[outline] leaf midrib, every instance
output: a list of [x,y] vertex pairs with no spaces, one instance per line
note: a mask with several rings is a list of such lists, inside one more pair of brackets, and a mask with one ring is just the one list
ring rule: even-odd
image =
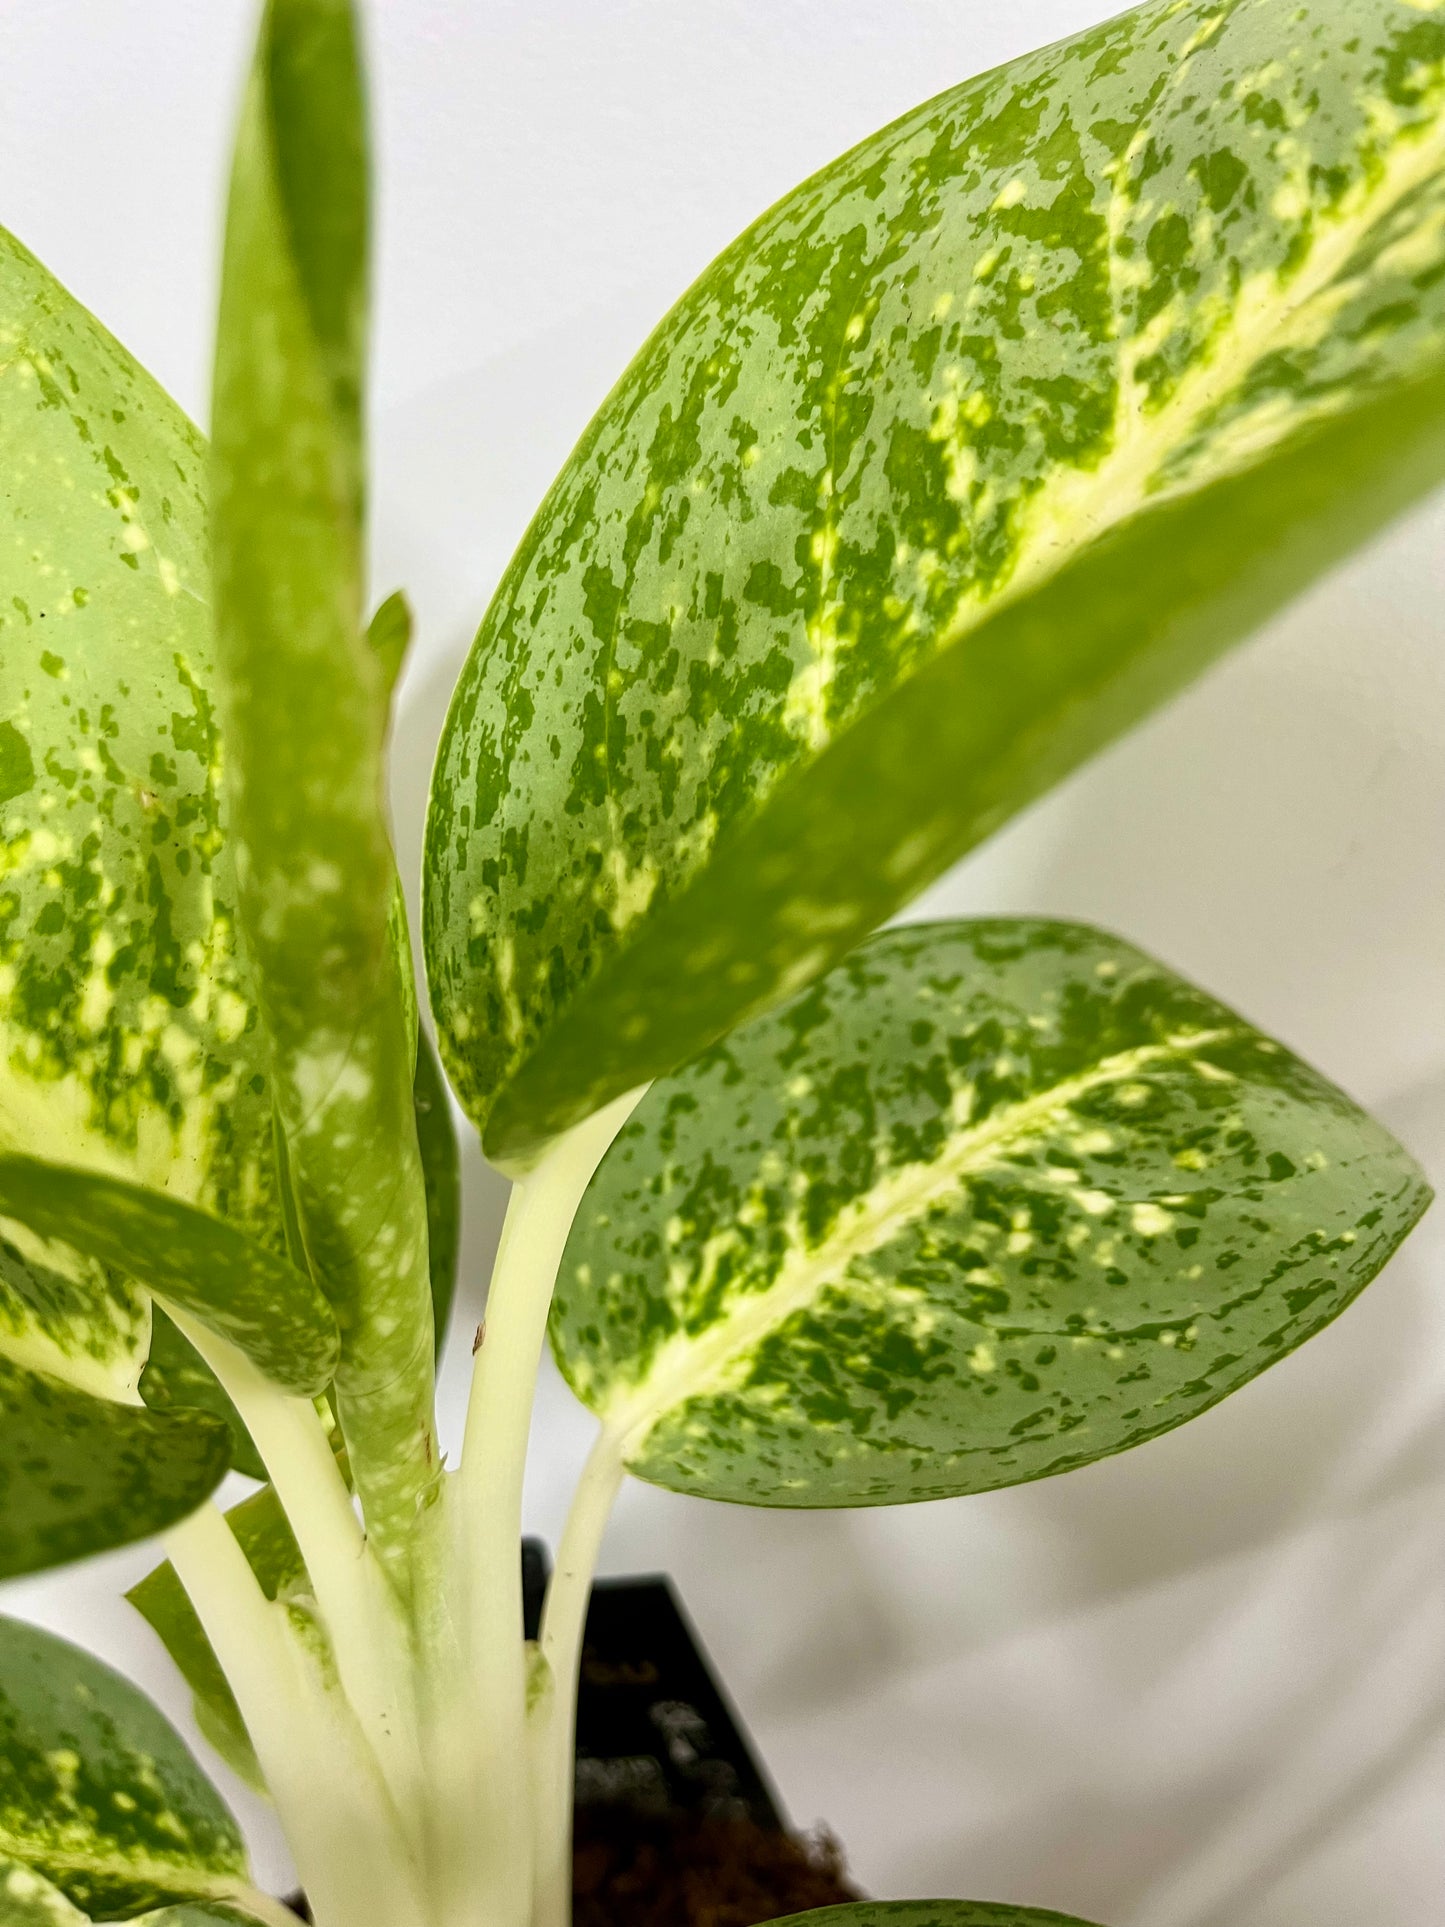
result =
[[882,1248],[939,1203],[959,1192],[969,1176],[999,1161],[1010,1145],[1033,1137],[1087,1094],[1112,1082],[1125,1081],[1160,1063],[1185,1060],[1203,1049],[1247,1034],[1234,1026],[1178,1033],[1165,1040],[1110,1054],[1090,1069],[992,1112],[978,1124],[954,1132],[938,1159],[901,1166],[843,1207],[819,1245],[806,1249],[793,1219],[793,1240],[770,1285],[742,1297],[700,1338],[678,1333],[662,1345],[647,1376],[598,1408],[608,1429],[621,1439],[624,1460],[637,1456],[661,1416],[685,1401],[717,1388],[738,1358],[752,1354],[767,1335],[843,1277],[849,1264]]

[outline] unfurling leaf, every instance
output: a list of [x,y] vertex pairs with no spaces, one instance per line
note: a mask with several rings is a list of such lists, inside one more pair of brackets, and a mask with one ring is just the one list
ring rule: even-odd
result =
[[86,1257],[125,1272],[235,1344],[275,1383],[299,1394],[321,1394],[329,1387],[337,1359],[336,1324],[327,1303],[308,1276],[231,1225],[164,1194],[98,1173],[48,1164],[38,1159],[0,1152],[0,1215],[24,1224],[39,1237],[69,1243]]
[[897,929],[877,937],[784,1008],[757,1020],[647,1093],[595,1175],[572,1228],[552,1315],[552,1345],[574,1389],[619,1435],[631,1471],[671,1489],[771,1506],[845,1506],[973,1493],[1068,1470],[1168,1431],[1235,1390],[1333,1319],[1378,1271],[1426,1206],[1430,1189],[1409,1155],[1336,1088],[1228,1009],[1122,941],[1083,926],[1030,920],[985,920]]
[[1399,0],[1158,0],[946,92],[866,141],[782,200],[714,263],[660,326],[579,442],[504,578],[459,685],[439,753],[428,826],[425,943],[444,1062],[489,1151],[520,1164],[561,1128],[679,1062],[821,972],[952,862],[1445,475],[1445,15]]
[[0,1356],[0,1579],[32,1572],[133,1542],[177,1523],[209,1496],[228,1469],[230,1442],[225,1423],[200,1411],[163,1416],[140,1407],[96,1397],[50,1374],[28,1370]]
[[99,1661],[51,1634],[15,1620],[0,1620],[0,1851],[48,1881],[87,1914],[110,1919],[171,1901],[226,1899],[247,1885],[246,1855],[237,1825],[176,1732],[144,1695]]
[[431,1429],[432,1366],[426,1199],[412,1101],[415,1031],[392,927],[397,878],[383,810],[383,758],[390,688],[389,665],[365,637],[362,616],[362,401],[366,323],[367,196],[364,104],[352,9],[344,0],[270,0],[264,19],[237,140],[228,211],[214,391],[213,485],[218,684],[227,748],[224,776],[242,881],[241,912],[274,1066],[298,1217],[313,1274],[335,1309],[342,1343],[334,1390],[372,1545],[401,1572],[404,1544],[440,1468]]

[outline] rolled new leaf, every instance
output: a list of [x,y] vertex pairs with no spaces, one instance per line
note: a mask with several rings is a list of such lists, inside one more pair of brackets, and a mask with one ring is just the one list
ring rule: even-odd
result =
[[8,1857],[31,1869],[87,1915],[113,1919],[165,1903],[228,1899],[247,1887],[247,1862],[240,1829],[169,1722],[138,1690],[96,1659],[36,1626],[0,1619],[0,1840]]
[[68,1242],[84,1255],[125,1272],[237,1345],[274,1383],[300,1394],[317,1395],[328,1389],[337,1363],[337,1327],[327,1302],[308,1276],[229,1224],[166,1195],[95,1172],[57,1166],[14,1154],[0,1154],[0,1214],[25,1224],[39,1236]]
[[1025,918],[898,928],[870,941],[801,996],[651,1088],[602,1163],[582,1203],[564,1258],[551,1323],[552,1348],[574,1389],[612,1428],[633,1473],[674,1490],[768,1506],[853,1506],[973,1493],[1066,1471],[1171,1430],[1244,1384],[1336,1317],[1379,1270],[1427,1205],[1430,1187],[1409,1155],[1338,1089],[1227,1008],[1123,941],[1086,927]]
[[225,1423],[201,1411],[162,1416],[137,1406],[95,1397],[50,1374],[27,1370],[0,1355],[0,1579],[32,1572],[136,1541],[177,1523],[205,1500],[224,1477],[231,1452]]
[[433,1359],[425,1193],[412,1104],[413,1042],[390,919],[396,876],[381,799],[391,660],[365,640],[362,612],[362,397],[366,310],[367,187],[364,106],[354,19],[348,0],[272,0],[266,10],[236,145],[224,253],[213,415],[214,578],[227,785],[242,881],[241,909],[275,1068],[296,1202],[307,1255],[341,1327],[335,1394],[372,1543],[398,1569],[404,1542],[440,1472],[431,1412]]
[[994,1903],[942,1900],[938,1901],[860,1902],[822,1908],[773,1921],[772,1927],[833,1927],[1092,1927],[1091,1923],[1052,1911]]
[[444,1062],[491,1153],[524,1162],[559,1129],[678,1062],[819,973],[953,861],[1445,475],[1445,15],[1414,0],[1159,0],[951,89],[874,136],[783,199],[711,266],[656,331],[583,436],[507,571],[459,684],[439,753],[428,824],[425,943]]

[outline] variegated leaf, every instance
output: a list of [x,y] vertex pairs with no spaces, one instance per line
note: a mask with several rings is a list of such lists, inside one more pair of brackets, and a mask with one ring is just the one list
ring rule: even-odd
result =
[[235,880],[226,840],[209,612],[204,445],[181,411],[15,239],[0,233],[0,417],[9,477],[0,519],[0,1141],[34,1156],[111,1172],[179,1195],[273,1239],[277,1234],[270,1086],[250,981],[236,947]]
[[524,1163],[556,1130],[679,1061],[826,967],[961,854],[1445,474],[1445,14],[1416,0],[1153,0],[1078,37],[958,86],[890,126],[786,197],[716,261],[662,324],[604,405],[541,508],[490,609],[452,706],[431,794],[425,941],[444,1062],[491,1152]]
[[37,1627],[0,1619],[0,1853],[31,1868],[87,1913],[109,1919],[172,1901],[231,1898],[247,1888],[246,1858],[240,1830],[170,1723],[135,1688],[96,1659]]
[[342,1331],[335,1394],[372,1543],[400,1571],[404,1542],[440,1471],[432,1420],[432,1344],[425,1193],[412,1105],[413,1041],[391,917],[396,875],[382,806],[389,663],[365,639],[361,609],[362,406],[367,208],[364,108],[354,22],[348,0],[272,0],[266,9],[235,151],[224,253],[213,418],[214,579],[227,786],[242,882],[242,913],[274,1059],[292,1178],[306,1251]]
[[864,1902],[828,1907],[776,1920],[769,1927],[821,1927],[1092,1927],[1089,1922],[1047,1910],[1001,1904],[945,1900],[937,1901]]
[[164,1194],[105,1175],[0,1152],[0,1213],[28,1226],[38,1237],[66,1242],[91,1260],[128,1271],[148,1288],[230,1340],[279,1386],[315,1396],[328,1388],[337,1362],[337,1326],[325,1299],[307,1275],[232,1225]]
[[134,1394],[153,1334],[149,1300],[134,1284],[63,1242],[39,1236],[24,1222],[0,1218],[0,1354],[15,1364],[44,1371],[96,1396],[126,1399]]
[[[264,1789],[264,1780],[238,1705],[195,1610],[171,1564],[167,1560],[138,1582],[126,1595],[156,1633],[192,1691],[197,1722],[204,1735],[231,1768],[258,1789]],[[273,1489],[269,1486],[227,1511],[226,1519],[268,1600],[311,1601],[313,1591],[300,1551]]]
[[1223,1006],[1125,943],[1083,926],[1028,920],[987,920],[898,929],[876,937],[782,1010],[758,1019],[647,1094],[591,1181],[567,1247],[551,1322],[553,1348],[574,1389],[615,1431],[630,1470],[668,1488],[763,1505],[824,1506],[886,1503],[974,1492],[1065,1471],[1165,1432],[1223,1398],[1331,1321],[1377,1272],[1426,1206],[1430,1189],[1408,1154],[1335,1087]]
[[199,1411],[163,1417],[140,1406],[95,1397],[52,1375],[23,1368],[0,1355],[0,1578],[31,1572],[132,1542],[173,1525],[197,1507],[217,1487],[229,1464],[230,1441],[225,1423]]

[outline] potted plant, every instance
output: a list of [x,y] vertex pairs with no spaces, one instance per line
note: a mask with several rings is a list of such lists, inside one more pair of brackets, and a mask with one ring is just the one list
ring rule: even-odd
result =
[[[544,501],[486,616],[442,735],[428,818],[423,939],[432,1017],[450,1085],[513,1186],[455,1470],[434,1425],[433,1358],[453,1280],[458,1191],[447,1096],[418,1018],[409,938],[381,799],[389,707],[410,624],[400,596],[364,617],[367,146],[357,26],[349,0],[268,0],[235,148],[210,443],[16,240],[0,243],[0,411],[8,441],[0,788],[5,856],[0,1189],[0,1573],[17,1575],[162,1531],[167,1559],[134,1595],[190,1682],[206,1737],[275,1800],[319,1927],[565,1927],[578,1658],[601,1529],[624,1473],[711,1498],[786,1507],[898,1503],[1060,1474],[1185,1423],[1321,1329],[1380,1271],[1430,1197],[1412,1158],[1318,1071],[1124,938],[1068,922],[998,917],[874,931],[946,866],[1445,474],[1445,15],[1420,0],[1161,0],[938,96],[805,182],[720,257],[643,346]],[[0,1628],[0,1920],[147,1920],[155,1927],[291,1917],[251,1883],[239,1830],[176,1735],[136,1691],[79,1650],[13,1621]],[[533,1384],[544,1339],[602,1427],[560,1546],[536,1641],[524,1638],[519,1495]],[[1027,1904],[853,1902],[815,1918],[892,1927],[1043,1927]],[[232,1464],[259,1487],[224,1516],[209,1497]]]

